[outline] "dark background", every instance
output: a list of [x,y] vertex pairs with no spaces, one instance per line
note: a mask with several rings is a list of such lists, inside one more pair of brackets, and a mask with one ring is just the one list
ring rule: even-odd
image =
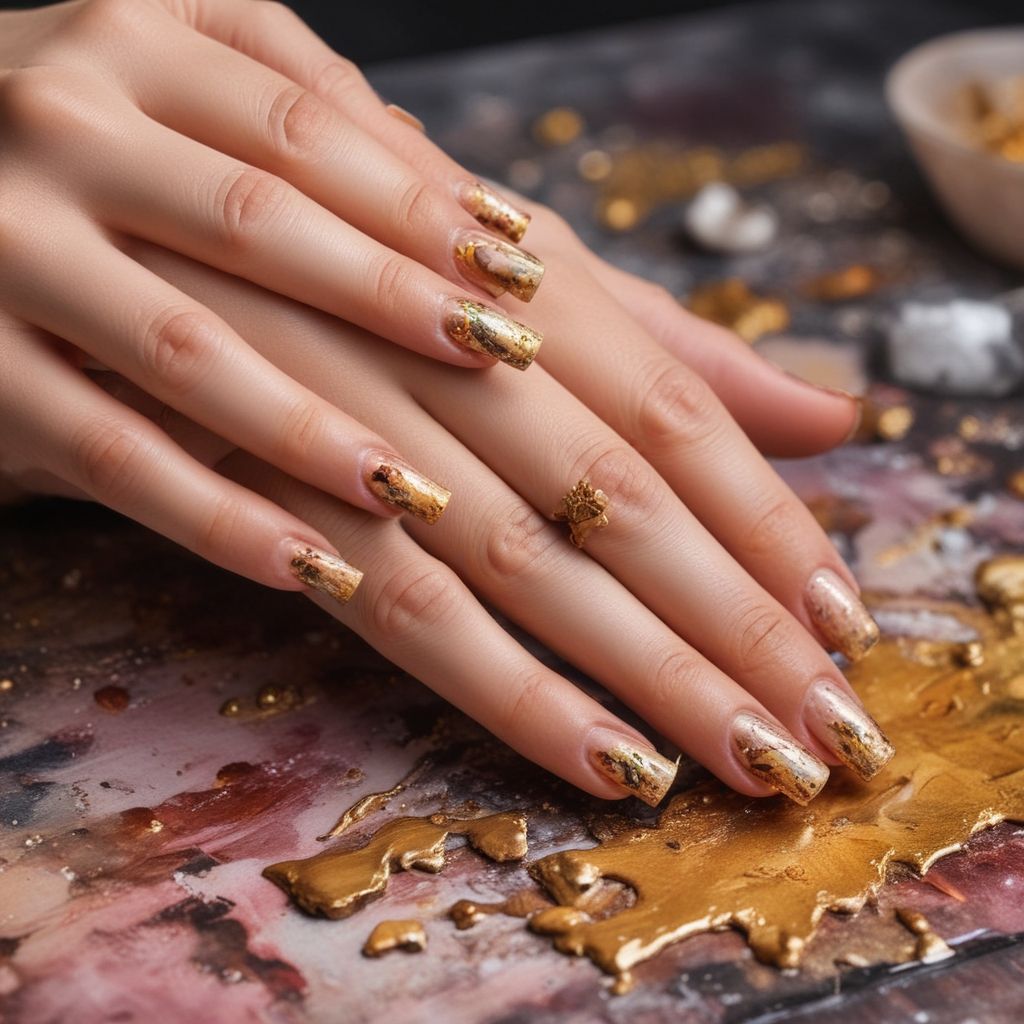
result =
[[[319,33],[348,58],[364,63],[500,43],[534,36],[554,34],[714,8],[770,5],[774,0],[631,0],[620,0],[616,3],[525,0],[513,3],[482,0],[433,3],[428,0],[285,0]],[[977,25],[1024,22],[1023,0],[961,0],[943,8],[962,7]],[[30,7],[43,5],[31,0],[0,0],[0,7]],[[922,34],[927,34],[928,5],[921,4]],[[818,0],[822,3],[842,5],[847,0]]]

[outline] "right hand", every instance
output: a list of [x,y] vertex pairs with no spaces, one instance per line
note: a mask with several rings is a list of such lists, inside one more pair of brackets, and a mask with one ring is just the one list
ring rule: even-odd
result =
[[[486,309],[483,300],[506,291],[528,301],[541,280],[542,264],[476,222],[519,238],[528,220],[452,163],[440,179],[425,177],[334,103],[230,43],[234,39],[267,46],[295,37],[307,56],[301,70],[342,94],[344,80],[362,118],[371,89],[353,67],[321,44],[285,7],[246,0],[77,0],[45,8],[0,13],[0,425],[8,473],[41,470],[72,488],[127,513],[233,570],[272,586],[299,589],[291,564],[296,548],[331,548],[323,536],[283,510],[220,477],[177,448],[158,430],[96,388],[81,371],[89,365],[109,368],[213,434],[358,507],[388,518],[403,508],[434,519],[443,511],[446,492],[407,464],[382,435],[343,413],[261,355],[222,318],[130,257],[126,250],[135,239],[154,243],[268,287],[436,359],[469,369],[493,365],[495,356],[523,370],[533,360],[541,337],[498,310],[486,312],[505,327],[497,336],[471,331],[462,302]],[[402,132],[421,134],[397,121],[374,96],[373,117]]]

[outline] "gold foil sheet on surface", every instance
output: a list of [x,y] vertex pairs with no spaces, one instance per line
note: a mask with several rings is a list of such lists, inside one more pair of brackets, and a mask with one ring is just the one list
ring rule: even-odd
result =
[[[1024,822],[1024,636],[1015,631],[1024,602],[1024,556],[1004,555],[983,564],[976,575],[978,591],[992,614],[964,608],[959,613],[979,635],[971,644],[888,637],[867,658],[848,669],[849,679],[896,749],[895,757],[868,783],[839,767],[813,803],[802,807],[782,797],[753,799],[710,781],[674,797],[654,824],[639,824],[615,815],[593,829],[600,842],[591,849],[565,849],[527,865],[542,891],[514,893],[503,903],[458,902],[449,913],[458,928],[467,928],[493,912],[528,918],[530,930],[549,937],[563,953],[587,957],[617,979],[614,991],[629,990],[632,969],[670,945],[702,932],[738,928],[759,960],[785,969],[799,966],[825,912],[856,912],[882,887],[890,867],[900,863],[923,875],[942,857],[962,847],[972,835],[1004,820]],[[526,816],[508,812],[467,821],[443,817],[397,819],[383,826],[363,847],[270,866],[265,873],[308,912],[343,918],[383,891],[390,870],[441,870],[448,833],[464,834],[478,850],[497,860],[515,860],[526,855]],[[900,942],[865,956],[855,943],[834,955],[836,963],[869,963],[873,958],[933,960],[950,954],[949,948],[914,907],[899,907]]]

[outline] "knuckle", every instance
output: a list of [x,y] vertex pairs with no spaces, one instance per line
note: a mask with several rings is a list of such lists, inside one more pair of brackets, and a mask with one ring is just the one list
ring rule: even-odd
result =
[[66,137],[84,118],[84,91],[71,80],[74,76],[63,69],[37,66],[14,69],[0,79],[0,119],[10,130],[32,135],[43,133],[55,133]]
[[734,639],[736,661],[741,670],[756,668],[772,657],[786,642],[786,631],[784,619],[779,610],[761,603],[752,603],[741,609],[735,621],[735,626],[732,632]]
[[404,294],[411,284],[411,274],[410,263],[403,257],[389,251],[385,251],[370,261],[369,272],[370,283],[366,291],[373,296],[376,306],[385,309],[392,308],[396,303],[396,298]]
[[716,403],[710,388],[701,377],[674,361],[661,363],[641,377],[636,422],[637,444],[655,448],[668,442],[674,444],[683,443],[689,446],[704,445],[719,428],[720,418],[717,414]]
[[247,250],[260,243],[281,213],[290,196],[289,186],[281,179],[272,174],[255,168],[247,167],[229,174],[218,191],[217,207],[223,242],[236,252]]
[[268,136],[273,149],[282,160],[289,161],[307,161],[324,150],[325,141],[329,138],[334,116],[329,106],[315,94],[297,85],[290,85],[279,90],[270,105],[268,117]]
[[791,502],[785,499],[771,500],[766,510],[760,512],[752,526],[746,533],[742,542],[746,551],[752,555],[778,557],[780,552],[800,543],[798,525]]
[[694,650],[676,650],[661,655],[653,671],[648,676],[651,698],[656,709],[666,709],[677,707],[689,698],[697,687],[703,673],[699,657]]
[[199,551],[209,553],[223,551],[233,547],[244,530],[245,511],[242,505],[237,499],[227,496],[220,496],[202,522],[197,539],[197,547]]
[[453,620],[457,612],[459,598],[454,578],[448,573],[438,568],[418,568],[399,570],[387,580],[373,602],[372,609],[373,624],[377,632],[390,639],[414,640],[425,631],[441,628]]
[[327,417],[323,408],[315,402],[301,398],[294,402],[285,414],[280,433],[282,449],[281,457],[284,464],[307,464],[316,453],[324,449],[327,431]]
[[552,680],[542,672],[532,671],[520,680],[517,685],[509,687],[507,700],[498,710],[496,727],[495,731],[504,736],[524,735],[532,732],[539,714],[543,714],[550,692]]
[[588,455],[577,461],[579,471],[572,474],[573,478],[587,478],[594,488],[602,490],[611,502],[615,504],[617,515],[621,511],[639,522],[654,518],[662,508],[668,493],[661,479],[633,449],[622,445],[604,446],[596,456]]
[[321,96],[340,103],[352,93],[361,90],[365,85],[365,79],[354,63],[342,57],[334,57],[316,71],[312,78],[312,91]]
[[105,37],[113,36],[121,38],[135,31],[152,12],[152,5],[145,0],[88,0],[76,11],[75,20],[80,31],[101,34]]
[[218,331],[211,327],[204,315],[194,310],[169,309],[161,312],[151,319],[146,329],[142,332],[141,357],[145,369],[176,395],[184,395],[202,379],[206,370],[215,359],[220,345]]
[[146,460],[147,443],[139,433],[127,425],[105,419],[98,419],[85,423],[72,438],[72,455],[76,477],[88,493],[108,504],[116,504],[132,493]]
[[521,582],[537,572],[560,539],[548,522],[527,505],[517,505],[495,517],[494,526],[489,526],[484,536],[482,556],[484,574],[501,586],[514,582]]
[[425,182],[415,180],[403,190],[397,201],[395,213],[396,223],[405,230],[418,234],[431,229],[440,219],[436,214],[439,199],[434,188]]

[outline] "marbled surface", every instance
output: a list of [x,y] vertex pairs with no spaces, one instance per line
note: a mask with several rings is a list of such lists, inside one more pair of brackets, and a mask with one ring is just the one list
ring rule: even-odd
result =
[[[613,997],[591,963],[562,956],[515,920],[498,916],[460,933],[444,915],[458,898],[499,899],[528,882],[522,865],[491,863],[465,847],[453,849],[444,873],[395,875],[385,897],[343,922],[301,916],[260,872],[269,861],[307,856],[341,811],[364,794],[389,788],[419,764],[408,790],[353,830],[352,843],[394,814],[529,809],[531,856],[591,842],[586,822],[600,807],[506,751],[297,596],[267,592],[218,572],[109,513],[54,501],[0,513],[0,678],[13,684],[0,692],[0,1020],[26,1024],[58,1021],[273,1022],[720,1022],[814,1019],[1001,1024],[1017,1019],[1024,980],[1024,830],[1004,824],[933,868],[930,883],[900,873],[855,920],[828,916],[800,974],[782,973],[756,962],[736,934],[698,935],[639,968],[633,993]],[[820,338],[884,382],[878,335],[893,306],[906,297],[1006,293],[1016,280],[966,249],[945,225],[921,187],[882,104],[880,74],[888,63],[921,37],[970,23],[969,10],[932,4],[799,4],[738,9],[707,17],[378,69],[373,80],[383,94],[422,115],[435,137],[482,174],[513,179],[560,208],[604,254],[683,293],[696,281],[732,272],[787,295],[794,307],[793,336]],[[973,567],[994,552],[1024,547],[1024,505],[1003,487],[1010,471],[1024,463],[1024,411],[1019,397],[998,403],[952,402],[885,392],[913,405],[918,421],[904,443],[854,445],[827,457],[781,466],[788,480],[833,528],[887,631],[937,633],[953,628],[921,603],[927,597],[971,601]],[[812,163],[798,176],[761,190],[783,213],[783,238],[769,252],[729,263],[695,252],[678,236],[678,206],[661,211],[637,232],[609,237],[592,221],[593,189],[575,174],[580,147],[631,144],[631,137],[741,147],[792,138],[808,147]],[[863,946],[886,922],[887,907],[920,908],[957,954],[942,963],[836,969],[832,961],[854,928]],[[835,307],[798,299],[795,281],[854,260],[900,268],[899,280],[870,299]],[[427,951],[365,960],[359,950],[377,922],[407,918],[425,923]],[[587,137],[567,147],[545,150],[528,135],[533,118],[557,103],[579,108],[589,124]],[[1002,426],[994,443],[963,443],[975,461],[958,473],[939,473],[939,460],[967,413]],[[297,705],[274,714],[257,708],[257,693],[266,685],[294,688]],[[868,211],[841,198],[876,180],[888,184],[892,199]],[[936,517],[966,507],[969,521],[950,527]],[[237,717],[217,713],[231,697],[242,703]],[[105,686],[124,689],[128,706],[102,693]]]

